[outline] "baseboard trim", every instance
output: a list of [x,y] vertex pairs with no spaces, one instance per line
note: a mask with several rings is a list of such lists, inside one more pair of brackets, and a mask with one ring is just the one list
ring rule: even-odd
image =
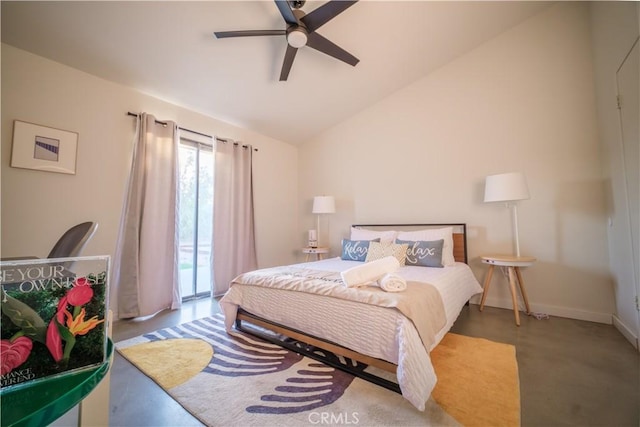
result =
[[[531,310],[535,313],[544,313],[552,316],[589,321],[600,323],[609,324],[613,324],[613,317],[611,313],[606,313],[592,312],[570,308],[530,303]],[[514,309],[511,300],[495,298],[488,296],[485,302],[485,306],[488,306],[507,309]],[[480,300],[479,295],[473,303],[479,304]],[[523,310],[522,303],[521,305],[521,310]]]
[[613,324],[616,329],[629,341],[636,350],[640,351],[639,343],[638,342],[638,337],[634,334],[632,330],[627,327],[619,318],[615,313],[612,317],[613,317]]

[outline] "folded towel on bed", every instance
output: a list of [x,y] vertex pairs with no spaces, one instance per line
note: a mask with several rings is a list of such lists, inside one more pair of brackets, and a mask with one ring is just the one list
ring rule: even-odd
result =
[[400,266],[399,262],[394,256],[388,256],[375,261],[368,262],[341,272],[341,277],[346,287],[356,287],[366,285],[376,281],[381,278],[386,274],[395,272]]
[[378,284],[384,291],[391,292],[400,292],[406,290],[407,286],[406,280],[402,277],[396,274],[388,273],[378,280]]

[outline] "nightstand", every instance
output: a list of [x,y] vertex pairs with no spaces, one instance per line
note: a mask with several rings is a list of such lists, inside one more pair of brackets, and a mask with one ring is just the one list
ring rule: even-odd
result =
[[321,260],[325,257],[323,256],[329,253],[329,248],[327,247],[317,247],[313,248],[311,247],[307,247],[302,249],[302,252],[307,255],[306,256],[305,261],[310,261],[310,259],[311,255],[315,254],[316,256],[316,260]]
[[522,295],[526,309],[528,315],[531,311],[529,305],[528,300],[520,270],[521,267],[530,267],[536,260],[536,258],[527,256],[501,255],[488,255],[480,257],[482,262],[489,265],[489,269],[483,285],[484,289],[479,310],[483,311],[485,300],[487,296],[495,265],[503,267],[507,269],[516,325],[520,327],[520,322],[516,290],[516,281]]

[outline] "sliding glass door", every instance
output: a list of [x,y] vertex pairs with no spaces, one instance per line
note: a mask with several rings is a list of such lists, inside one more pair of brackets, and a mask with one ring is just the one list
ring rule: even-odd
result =
[[179,187],[180,191],[179,208],[179,278],[182,296],[184,300],[211,295],[211,278],[212,272],[211,259],[213,215],[213,170],[214,166],[212,146],[182,138],[179,153]]

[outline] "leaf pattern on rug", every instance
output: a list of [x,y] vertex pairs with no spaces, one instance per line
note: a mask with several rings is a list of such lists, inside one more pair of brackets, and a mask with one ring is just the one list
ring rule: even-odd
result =
[[[294,385],[279,385],[274,389],[278,394],[262,395],[261,400],[271,404],[248,406],[245,411],[252,413],[283,414],[297,413],[312,410],[332,404],[341,397],[354,379],[353,375],[315,361],[310,361],[307,366],[310,369],[301,369],[296,372],[299,376],[287,378],[286,382]],[[330,353],[317,350],[313,352],[328,360],[342,364],[350,364],[352,369],[358,371],[363,371],[367,366],[349,359],[343,358]],[[283,402],[287,405],[278,405]]]
[[303,356],[266,342],[260,342],[239,333],[233,333],[234,341],[230,341],[223,346],[215,346],[216,353],[209,366],[202,371],[225,376],[237,376],[258,375],[286,370],[300,361]]
[[150,341],[155,341],[174,338],[193,338],[202,340],[210,344],[214,349],[214,354],[209,363],[202,372],[231,377],[259,375],[286,370],[300,361],[304,356],[288,351],[276,345],[236,332],[226,333],[223,320],[213,317],[198,320],[185,324],[150,333],[143,336]]
[[[155,341],[179,338],[191,338],[203,340],[214,348],[214,353],[209,363],[201,372],[229,377],[252,376],[285,371],[301,361],[305,356],[240,332],[226,332],[222,318],[215,316],[198,320],[185,324],[163,329],[143,336],[150,341]],[[262,405],[253,405],[246,408],[248,413],[279,414],[287,414],[303,412],[332,404],[340,398],[355,378],[352,374],[347,373],[309,358],[305,368],[296,370],[296,376],[286,378],[286,384],[275,386],[274,393],[261,396]],[[362,372],[368,366],[316,348],[313,352],[330,362],[351,365],[351,369]],[[313,348],[299,342],[294,342],[297,347]]]

